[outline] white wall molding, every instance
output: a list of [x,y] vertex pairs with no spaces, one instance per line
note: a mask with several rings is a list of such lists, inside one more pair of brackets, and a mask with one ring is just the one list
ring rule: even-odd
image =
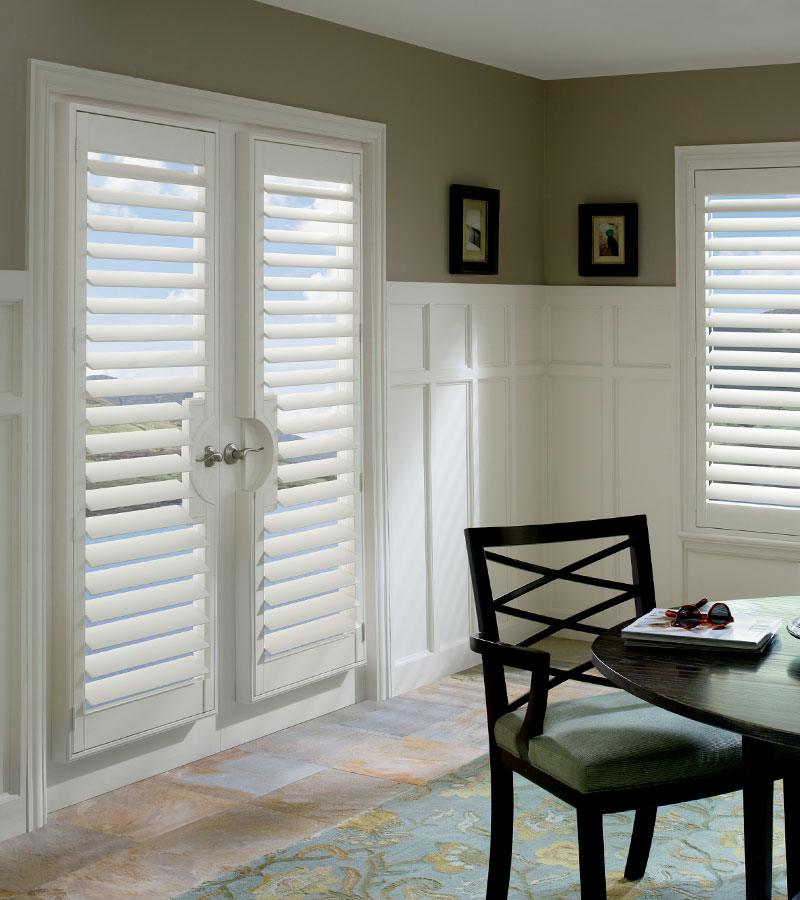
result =
[[0,271],[0,685],[0,840],[41,825],[45,818],[44,743],[44,683],[41,673],[45,663],[41,594],[37,587],[37,573],[42,569],[33,540],[37,520],[33,506],[33,458],[31,371],[34,354],[31,325],[32,305],[32,281],[29,271]]
[[475,628],[462,529],[470,525],[533,521],[541,515],[540,498],[544,472],[541,455],[544,422],[541,287],[511,285],[390,283],[388,287],[389,478],[390,604],[392,624],[392,693],[397,694],[476,663],[479,659],[468,649],[468,634]]

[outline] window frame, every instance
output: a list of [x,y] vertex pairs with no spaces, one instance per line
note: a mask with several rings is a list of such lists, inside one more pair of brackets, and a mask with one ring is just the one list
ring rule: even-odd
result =
[[370,461],[364,471],[366,594],[373,599],[369,617],[367,695],[380,699],[389,694],[388,574],[386,513],[385,332],[385,125],[241,98],[34,60],[30,64],[29,258],[34,280],[34,299],[30,327],[38,337],[39,352],[33,364],[32,404],[34,411],[30,440],[32,480],[36,487],[29,545],[32,557],[51,561],[26,598],[25,618],[29,624],[27,671],[33,690],[29,767],[41,774],[35,787],[38,801],[35,822],[45,822],[46,793],[44,771],[49,754],[46,747],[47,721],[52,718],[50,733],[54,757],[63,759],[71,754],[65,740],[71,730],[70,707],[62,703],[59,688],[50,693],[50,717],[47,713],[48,686],[43,673],[61,668],[63,648],[46,633],[54,573],[64,566],[52,538],[60,525],[53,518],[53,466],[61,455],[50,439],[54,409],[52,352],[55,344],[53,329],[53,270],[62,262],[53,249],[52,223],[58,188],[57,179],[69,165],[56,154],[59,121],[70,106],[148,114],[175,123],[182,119],[193,124],[210,119],[223,129],[236,126],[357,143],[362,149],[364,161],[364,295],[369,298],[364,310],[364,458]]
[[696,174],[700,172],[753,169],[800,168],[800,142],[717,145],[675,148],[676,220],[676,278],[679,308],[679,392],[680,474],[681,537],[688,540],[709,539],[777,547],[795,544],[800,536],[800,521],[793,527],[782,524],[797,516],[795,511],[753,509],[745,516],[740,509],[734,514],[711,523],[701,512],[701,505],[705,503],[704,481],[699,450],[702,431],[705,426],[704,404],[700,392],[706,381],[700,383],[699,374],[704,368],[699,357],[705,350],[700,331],[706,326],[700,318],[698,297],[702,287],[701,274],[697,266],[700,217],[696,209]]

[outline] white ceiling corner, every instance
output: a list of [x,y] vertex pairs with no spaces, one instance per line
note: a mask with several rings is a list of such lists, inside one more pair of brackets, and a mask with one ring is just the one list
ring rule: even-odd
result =
[[551,79],[748,66],[800,62],[800,2],[796,0],[260,0],[271,5],[533,77]]

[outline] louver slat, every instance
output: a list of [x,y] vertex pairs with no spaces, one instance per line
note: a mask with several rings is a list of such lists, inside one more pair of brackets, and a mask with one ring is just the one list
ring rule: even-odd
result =
[[207,542],[201,533],[194,529],[183,529],[175,531],[87,545],[86,558],[88,564],[93,567],[103,566],[143,558],[161,556],[196,549],[207,546]]
[[187,632],[149,640],[146,644],[127,647],[119,647],[87,656],[86,665],[86,673],[92,678],[102,677],[158,662],[164,661],[208,648],[208,643],[196,632]]
[[90,511],[98,511],[154,504],[189,498],[192,494],[188,484],[175,480],[148,482],[132,485],[93,489],[86,492],[86,505]]
[[330,502],[300,509],[273,513],[265,515],[265,534],[269,535],[320,524],[351,518],[355,516],[355,510],[353,506],[343,502]]
[[145,532],[192,524],[192,519],[179,504],[135,511],[86,518],[86,533],[92,539],[99,539],[119,535]]
[[90,201],[95,203],[188,211],[202,211],[205,205],[202,198],[165,194],[125,191],[95,188],[89,188],[87,194]]
[[272,218],[280,220],[299,220],[340,224],[351,224],[355,221],[352,214],[344,212],[329,210],[315,209],[308,207],[295,208],[265,204],[264,211],[266,216]]
[[264,586],[264,602],[268,608],[273,608],[305,598],[342,588],[353,587],[356,583],[355,576],[344,570],[335,570],[317,574],[280,584]]
[[345,615],[335,615],[293,627],[269,633],[265,637],[264,642],[267,652],[271,654],[278,654],[287,652],[331,638],[351,633],[356,629],[357,624],[355,619]]
[[86,410],[87,421],[91,426],[130,424],[139,424],[147,422],[158,422],[179,420],[183,418],[184,410],[180,404],[172,402],[147,404],[128,404],[117,406],[91,407]]
[[88,452],[94,455],[150,449],[166,449],[183,446],[189,443],[188,435],[182,431],[172,428],[160,428],[148,430],[137,430],[90,435],[86,435],[86,445]]
[[121,352],[99,353],[87,353],[87,367],[97,370],[117,368],[128,369],[133,368],[190,367],[203,365],[205,361],[204,355],[191,351],[173,351],[149,351],[125,353]]
[[269,242],[284,244],[311,244],[319,246],[335,245],[339,247],[353,247],[355,243],[354,239],[340,234],[327,232],[294,231],[279,229],[264,229],[264,239]]
[[321,437],[307,438],[299,440],[285,440],[280,442],[278,446],[279,458],[283,460],[294,459],[321,454],[325,454],[342,450],[352,450],[355,446],[354,439],[345,433],[341,433]]
[[144,613],[192,602],[205,600],[209,594],[198,581],[193,579],[179,582],[158,585],[101,597],[93,597],[86,600],[86,618],[93,623]]
[[207,675],[209,670],[195,657],[179,659],[87,683],[85,687],[86,703],[93,707],[99,706],[175,685]]
[[277,496],[279,505],[286,508],[329,499],[335,499],[356,494],[355,485],[337,478],[337,480],[291,488],[278,489]]
[[203,379],[193,376],[179,376],[162,378],[110,379],[100,379],[87,382],[86,389],[89,396],[96,398],[109,398],[135,396],[189,394],[206,390],[206,386]]
[[294,197],[302,197],[351,201],[355,198],[352,190],[342,189],[328,189],[315,185],[308,185],[294,184],[264,179],[264,189],[266,193]]
[[94,626],[87,629],[86,638],[87,646],[94,651],[152,637],[164,635],[207,623],[209,619],[195,606],[186,606],[137,616],[125,621],[111,622]]
[[271,388],[287,386],[288,387],[314,384],[312,385],[329,384],[343,382],[351,382],[355,380],[355,375],[351,368],[338,367],[340,368],[301,370],[292,370],[285,372],[270,372],[265,374],[265,384]]
[[275,300],[270,297],[264,303],[265,313],[272,315],[322,315],[353,314],[353,302],[352,294],[347,297],[342,297],[319,299],[318,298],[301,300]]
[[313,549],[355,540],[355,533],[353,529],[343,526],[336,525],[323,528],[312,529],[293,534],[270,538],[264,542],[265,557],[273,559]]
[[299,392],[290,394],[286,393],[278,395],[278,409],[288,411],[348,405],[353,403],[352,390],[331,390],[316,392]]
[[354,596],[341,590],[332,593],[265,611],[264,616],[265,625],[271,631],[296,625],[327,615],[353,609],[357,606]]
[[141,585],[148,585],[182,578],[207,572],[209,568],[196,554],[183,554],[150,561],[135,563],[87,572],[85,577],[87,590],[90,594],[95,595],[122,590]]
[[88,481],[92,483],[126,480],[142,477],[182,473],[190,469],[190,462],[176,453],[152,457],[147,457],[99,462],[90,462],[86,464],[86,476]]
[[306,575],[326,569],[355,562],[357,558],[355,554],[348,550],[340,548],[322,550],[274,562],[265,562],[263,567],[265,579],[270,582],[276,582],[302,575]]
[[338,456],[330,459],[318,460],[283,465],[278,467],[278,475],[279,483],[285,484],[342,474],[354,472],[354,463]]
[[150,245],[131,245],[90,243],[87,248],[88,255],[93,258],[104,259],[133,260],[162,261],[181,263],[207,262],[204,251],[191,248],[169,247],[161,247]]

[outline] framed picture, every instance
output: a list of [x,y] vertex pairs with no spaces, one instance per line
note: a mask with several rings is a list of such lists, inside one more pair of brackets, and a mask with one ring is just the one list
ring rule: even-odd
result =
[[578,209],[579,246],[578,275],[583,276],[606,276],[613,277],[638,275],[638,204],[632,203],[600,204],[580,204]]
[[498,273],[499,190],[456,184],[451,184],[450,189],[450,262],[449,270],[451,274],[480,274],[493,275]]

